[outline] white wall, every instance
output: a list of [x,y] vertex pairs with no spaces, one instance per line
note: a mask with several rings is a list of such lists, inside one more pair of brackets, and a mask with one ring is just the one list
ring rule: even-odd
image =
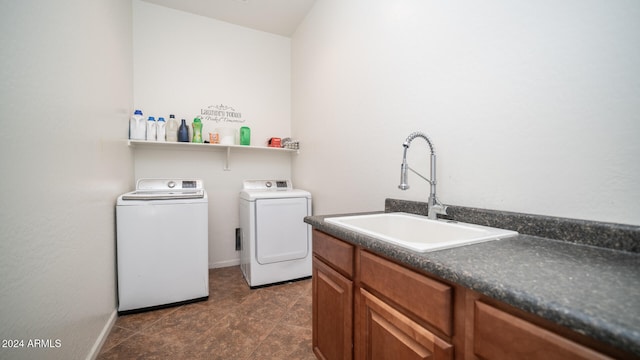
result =
[[[292,131],[301,141],[302,152],[294,161],[294,183],[313,192],[316,214],[383,209],[384,197],[426,200],[429,191],[426,182],[410,174],[411,189],[405,192],[398,190],[403,141],[410,132],[421,129],[433,139],[438,157],[438,194],[443,203],[640,225],[640,141],[640,67],[640,3],[634,1],[580,0],[517,2],[495,0],[476,2],[325,0],[317,2],[292,38]],[[409,149],[409,164],[428,174],[427,146],[418,138]]]
[[[78,359],[90,356],[99,344],[100,337],[114,319],[116,303],[115,262],[115,199],[129,188],[134,178],[132,157],[126,143],[128,115],[132,109],[131,2],[127,1],[100,0],[94,1],[67,0],[63,1],[1,1],[0,41],[2,52],[0,59],[0,170],[0,279],[0,339],[23,339],[25,348],[14,349],[0,348],[0,359]],[[56,348],[27,348],[29,340],[49,339]]]
[[[251,128],[252,145],[265,146],[268,138],[273,136],[284,137],[290,136],[291,111],[290,74],[290,39],[151,4],[138,0],[134,0],[134,106],[143,110],[146,116],[165,117],[174,112],[177,118],[185,118],[189,124],[200,111],[211,105],[228,105],[241,112],[244,123],[219,123],[204,121],[205,128],[212,129],[218,126],[234,127],[247,126]],[[238,215],[238,196],[244,179],[291,178],[291,154],[259,150],[239,149],[232,151],[230,162],[231,171],[224,171],[225,152],[216,151],[185,151],[145,149],[135,151],[135,177],[197,177],[203,179],[209,196],[209,267],[221,267],[239,264],[239,254],[235,250],[235,228],[239,226]]]

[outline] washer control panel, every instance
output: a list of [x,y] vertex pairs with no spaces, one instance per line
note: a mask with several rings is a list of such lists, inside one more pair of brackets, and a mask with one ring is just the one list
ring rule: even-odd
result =
[[182,189],[196,190],[203,189],[203,181],[200,179],[138,179],[136,186],[136,190],[153,190],[157,191],[168,190],[184,190]]

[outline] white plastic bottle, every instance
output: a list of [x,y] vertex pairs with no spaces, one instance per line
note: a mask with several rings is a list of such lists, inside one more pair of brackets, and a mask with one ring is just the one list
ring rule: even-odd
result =
[[135,110],[134,115],[131,116],[130,121],[129,138],[133,140],[146,140],[146,122],[144,119],[143,114],[141,110]]
[[166,140],[166,125],[165,120],[163,117],[159,117],[157,123],[156,122],[157,132],[157,141],[161,142],[165,142]]
[[166,140],[169,142],[177,142],[178,140],[177,136],[179,125],[173,114],[170,114],[169,120],[168,121],[166,125]]
[[153,116],[149,116],[147,123],[146,140],[149,141],[155,141],[157,132],[156,123],[155,119]]

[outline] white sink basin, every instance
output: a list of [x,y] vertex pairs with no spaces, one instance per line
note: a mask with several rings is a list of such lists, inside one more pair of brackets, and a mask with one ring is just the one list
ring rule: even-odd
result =
[[325,218],[326,222],[385,241],[419,252],[426,252],[516,236],[519,232],[514,231],[472,224],[442,220],[432,220],[424,216],[395,212],[397,213],[386,213]]

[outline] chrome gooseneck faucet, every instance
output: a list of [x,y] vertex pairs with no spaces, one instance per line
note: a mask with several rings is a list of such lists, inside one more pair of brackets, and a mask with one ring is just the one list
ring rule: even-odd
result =
[[[430,184],[430,192],[428,200],[428,218],[432,219],[436,219],[438,214],[446,215],[447,207],[438,201],[436,195],[436,157],[434,147],[429,137],[425,134],[421,132],[412,132],[407,138],[403,144],[404,149],[401,167],[401,182],[398,188],[402,190],[406,190],[409,189],[408,178],[408,170],[410,170]],[[407,162],[406,156],[411,142],[418,137],[423,138],[427,143],[431,151],[430,162],[430,179],[428,179],[410,167]]]

